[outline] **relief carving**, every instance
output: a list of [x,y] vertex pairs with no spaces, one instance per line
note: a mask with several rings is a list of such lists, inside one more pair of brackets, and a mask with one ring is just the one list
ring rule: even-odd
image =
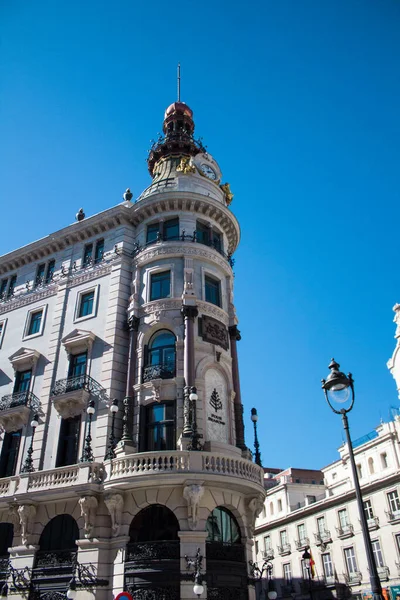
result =
[[29,536],[32,532],[33,520],[36,514],[36,507],[33,505],[24,504],[26,505],[20,505],[17,510],[19,518],[21,529],[21,537],[23,545],[28,545]]
[[84,525],[85,537],[88,538],[92,537],[94,527],[95,519],[95,512],[97,508],[98,504],[96,497],[92,496],[84,496],[79,499],[79,503],[81,510],[81,515],[84,519]]
[[120,528],[122,520],[122,513],[124,501],[122,494],[109,494],[104,497],[104,501],[108,510],[110,514],[112,526],[112,536],[115,537],[118,535]]
[[188,523],[191,530],[195,530],[197,528],[198,520],[198,513],[200,501],[205,492],[203,485],[197,484],[185,485],[183,492],[183,496],[187,502],[188,508]]
[[263,506],[264,502],[264,498],[261,494],[254,497],[249,500],[247,505],[248,511],[247,509],[248,519],[248,536],[253,537],[255,525],[256,520],[261,513]]

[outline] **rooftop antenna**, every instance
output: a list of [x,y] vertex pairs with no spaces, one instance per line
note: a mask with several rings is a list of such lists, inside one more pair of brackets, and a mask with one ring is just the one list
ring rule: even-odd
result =
[[178,63],[177,72],[177,101],[180,102],[180,90],[181,80],[180,67],[180,63]]

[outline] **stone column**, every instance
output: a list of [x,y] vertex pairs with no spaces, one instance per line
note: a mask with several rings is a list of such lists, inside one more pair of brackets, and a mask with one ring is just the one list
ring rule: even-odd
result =
[[232,363],[232,370],[233,386],[235,394],[234,405],[236,439],[236,446],[243,450],[247,450],[245,443],[244,433],[243,406],[241,400],[240,382],[239,373],[237,347],[237,341],[240,341],[241,336],[236,324],[230,327],[229,326],[230,343]]
[[206,571],[206,540],[208,533],[203,531],[179,531],[178,534],[180,541],[181,572],[183,575],[181,582],[181,600],[193,600],[194,596],[193,590],[194,582],[194,573],[193,568],[189,570],[185,559],[185,555],[192,559],[196,556],[198,548],[200,548],[200,553],[203,557],[201,573],[202,573],[203,577],[202,585],[204,586],[205,590],[202,597],[207,598]]
[[139,323],[139,318],[133,315],[128,318],[129,336],[129,345],[127,377],[126,392],[123,402],[124,407],[122,441],[124,446],[133,446],[132,432],[133,426],[133,402],[134,396],[133,387],[135,382],[136,362],[137,339]]
[[183,433],[184,437],[189,437],[192,433],[193,410],[195,412],[196,406],[192,411],[191,409],[189,397],[191,390],[195,382],[195,363],[194,340],[194,320],[198,314],[198,308],[194,305],[183,305],[181,311],[184,318],[185,333],[184,348],[184,378],[185,382],[184,393],[184,424]]

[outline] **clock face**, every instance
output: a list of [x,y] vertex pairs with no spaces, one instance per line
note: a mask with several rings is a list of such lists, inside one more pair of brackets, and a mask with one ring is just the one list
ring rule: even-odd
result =
[[200,168],[204,175],[210,179],[215,181],[217,179],[217,175],[213,168],[207,164],[205,163],[204,163],[200,165]]

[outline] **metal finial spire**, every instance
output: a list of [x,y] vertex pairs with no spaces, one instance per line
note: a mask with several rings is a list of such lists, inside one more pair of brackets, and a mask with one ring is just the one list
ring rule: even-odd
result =
[[178,63],[177,72],[177,101],[180,102],[180,90],[181,80],[180,67],[180,63]]

